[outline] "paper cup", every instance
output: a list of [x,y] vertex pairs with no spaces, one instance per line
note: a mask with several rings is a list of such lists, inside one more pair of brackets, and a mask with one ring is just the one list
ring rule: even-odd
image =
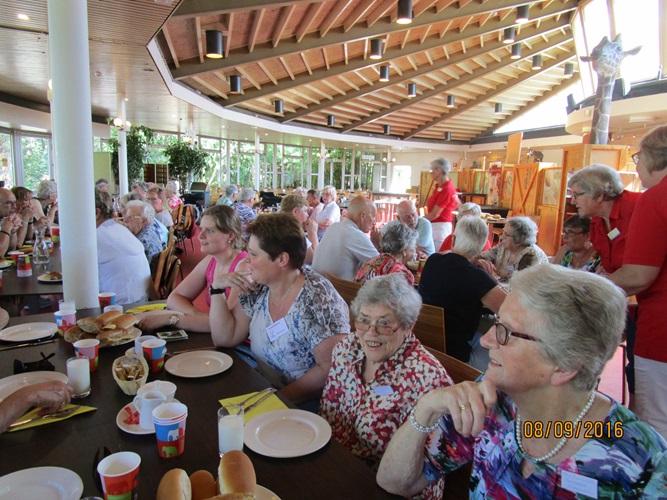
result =
[[75,301],[73,300],[59,300],[59,311],[64,313],[69,312],[75,312],[76,310],[75,305]]
[[15,262],[19,261],[18,260],[19,255],[23,255],[23,252],[21,251],[16,250],[14,251],[8,252],[8,255],[10,255],[13,261]]
[[121,313],[123,313],[123,306],[121,305],[117,305],[113,304],[115,305],[109,305],[104,307],[103,310],[104,313],[114,310],[118,311]]
[[100,292],[98,296],[99,305],[102,310],[107,306],[115,304],[116,298],[116,293],[112,292]]
[[58,332],[63,335],[71,328],[76,324],[76,313],[72,311],[62,312],[64,311],[59,311],[54,313],[56,324],[58,328]]
[[101,479],[105,500],[133,500],[138,498],[139,470],[141,461],[141,457],[137,454],[133,452],[119,452],[110,455],[102,460],[96,467]]
[[163,393],[156,390],[149,391],[139,391],[132,402],[140,415],[139,422],[140,428],[154,430],[154,425],[152,415],[153,410],[166,402],[166,397]]
[[57,225],[52,225],[50,228],[51,236],[51,240],[54,244],[58,244],[60,241],[60,233],[59,226]]
[[164,365],[164,360],[166,352],[166,341],[162,339],[156,339],[154,340],[147,340],[141,343],[143,353],[149,365],[151,372],[154,373],[161,371]]
[[157,336],[147,335],[143,335],[136,338],[135,337],[134,344],[134,351],[137,355],[141,356],[145,355],[143,353],[142,344],[144,341],[153,340],[157,340]]
[[181,403],[168,403],[159,406],[153,410],[153,421],[155,426],[158,451],[161,458],[172,458],[181,455],[184,450],[186,422],[187,416],[187,407]]
[[73,344],[75,351],[76,357],[85,357],[89,359],[90,363],[90,372],[93,372],[97,370],[99,358],[99,347],[100,341],[96,339],[86,339],[78,341]]
[[146,384],[140,388],[137,392],[138,396],[150,391],[157,391],[165,395],[166,399],[165,403],[170,402],[174,399],[177,387],[174,383],[168,381],[156,380]]

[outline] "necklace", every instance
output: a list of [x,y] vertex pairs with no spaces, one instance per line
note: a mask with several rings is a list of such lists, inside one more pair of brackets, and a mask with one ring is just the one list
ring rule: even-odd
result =
[[[524,448],[522,441],[522,427],[520,415],[517,410],[517,413],[515,423],[515,431],[518,447],[524,455],[527,460],[535,464],[545,462],[559,452],[565,445],[568,440],[568,437],[563,437],[559,443],[550,451],[544,455],[539,457],[534,457],[528,454]],[[595,392],[593,391],[588,401],[573,423],[573,428],[576,428],[580,421],[583,419],[590,409],[595,399]]]
[[584,250],[582,256],[578,258],[576,252],[573,251],[571,260],[572,268],[579,269],[588,261],[592,253],[591,249],[595,249],[592,247]]
[[289,287],[287,291],[280,301],[277,303],[270,299],[272,294],[270,292],[269,299],[269,300],[271,304],[274,308],[278,308],[282,305],[285,300],[289,295],[294,285],[298,279],[300,275],[300,273],[297,269],[297,274],[295,278]]

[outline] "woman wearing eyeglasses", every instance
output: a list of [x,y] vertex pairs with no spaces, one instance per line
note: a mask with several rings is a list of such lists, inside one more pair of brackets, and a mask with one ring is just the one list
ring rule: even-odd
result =
[[[582,273],[556,265],[544,264],[517,273],[512,280],[512,290],[500,309],[496,325],[482,339],[482,344],[490,350],[490,363],[482,381],[461,383],[449,388],[435,390],[420,399],[407,422],[394,434],[379,468],[378,479],[379,485],[393,493],[411,495],[471,460],[470,498],[540,499],[607,498],[666,498],[667,443],[652,427],[642,422],[629,410],[594,389],[606,363],[616,352],[625,321],[626,296],[608,280],[592,273]],[[429,437],[435,444],[425,446]]]
[[577,215],[573,215],[563,222],[563,231],[562,236],[565,244],[559,249],[553,259],[553,263],[561,265],[565,267],[592,272],[596,272],[601,260],[599,255],[590,241],[590,218]]
[[[407,418],[410,411],[421,396],[433,389],[451,385],[451,381],[442,365],[426,350],[411,332],[422,305],[419,295],[399,273],[373,278],[365,283],[352,304],[355,331],[344,338],[333,351],[333,361],[320,403],[321,414],[331,425],[334,438],[372,467],[376,468],[393,433]],[[422,498],[441,498],[444,481],[437,481],[421,492]]]

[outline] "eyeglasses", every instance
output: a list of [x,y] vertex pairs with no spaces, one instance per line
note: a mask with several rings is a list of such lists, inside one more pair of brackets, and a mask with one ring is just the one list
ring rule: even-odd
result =
[[641,151],[638,152],[631,155],[631,157],[636,166],[638,164],[640,156]]
[[569,238],[573,237],[577,235],[580,235],[585,233],[585,231],[580,231],[564,230],[562,233],[562,237],[565,238]]
[[395,328],[390,325],[383,325],[375,323],[369,323],[364,321],[356,320],[354,322],[356,330],[360,332],[365,332],[369,331],[371,327],[374,327],[377,334],[387,336],[393,334],[400,329],[400,326],[395,327]]
[[146,200],[149,202],[157,202],[158,200],[158,198],[147,198]]
[[505,346],[509,343],[510,336],[512,336],[532,341],[539,342],[539,339],[533,336],[522,333],[512,331],[500,322],[496,315],[494,318],[494,325],[496,329],[496,339],[499,345]]
[[134,219],[138,219],[142,220],[145,218],[142,216],[127,216],[123,219],[126,221]]
[[572,197],[573,200],[575,200],[583,195],[588,194],[585,192],[580,192],[578,193],[574,191],[570,190]]

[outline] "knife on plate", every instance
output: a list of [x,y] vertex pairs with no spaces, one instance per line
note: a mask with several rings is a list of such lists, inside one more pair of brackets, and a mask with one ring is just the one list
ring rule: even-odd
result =
[[42,345],[51,343],[57,341],[57,339],[52,339],[50,340],[38,342],[32,342],[17,344],[1,347],[0,346],[0,351],[8,350],[13,349],[30,346]]

